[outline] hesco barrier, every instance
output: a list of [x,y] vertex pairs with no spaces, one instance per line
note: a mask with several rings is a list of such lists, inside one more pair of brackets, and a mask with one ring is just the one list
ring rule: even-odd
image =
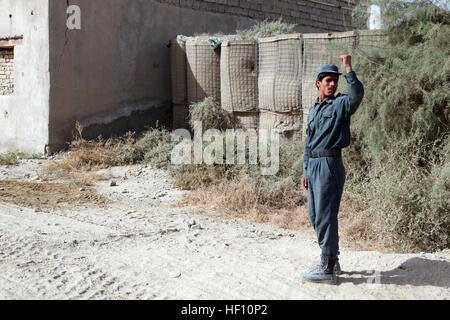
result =
[[173,114],[172,129],[174,130],[183,128],[185,129],[189,129],[189,107],[186,103],[182,104],[178,104],[174,103],[172,104],[173,110]]
[[177,40],[170,40],[170,51],[171,73],[172,102],[178,104],[187,104],[187,95],[186,60],[186,51],[185,42]]
[[246,112],[257,111],[257,94],[258,90],[257,85],[257,45],[256,41],[232,40],[222,43],[221,52],[220,68],[221,96],[221,104],[222,108],[229,112]]
[[357,33],[357,39],[356,43],[357,47],[363,49],[363,50],[368,49],[372,49],[387,48],[388,44],[388,38],[385,32],[381,30],[358,30]]
[[[222,48],[213,51],[206,40],[188,40],[185,45],[186,56],[184,53],[183,42],[172,40],[172,76],[181,79],[172,79],[172,87],[174,106],[174,123],[176,117],[180,128],[185,120],[189,103],[202,101],[205,97],[212,96],[226,110],[232,113],[237,123],[236,127],[245,128],[278,128],[287,135],[305,137],[307,115],[317,96],[317,89],[315,85],[317,67],[327,63],[333,63],[339,66],[343,74],[340,56],[347,53],[356,46],[362,50],[386,48],[388,44],[386,33],[379,30],[360,30],[356,31],[332,33],[293,34],[259,39],[257,45],[252,41],[229,40],[222,43]],[[338,91],[346,93],[347,87],[345,79],[340,80]],[[183,62],[186,70],[183,74]]]
[[[342,65],[340,62],[340,56],[349,52],[349,50],[354,48],[356,43],[356,31],[332,33],[321,33],[303,34],[304,47],[302,79],[302,95],[303,117],[302,133],[305,138],[306,134],[306,125],[308,113],[310,109],[314,104],[317,97],[317,90],[315,82],[317,76],[316,72],[319,67],[324,64],[331,63],[335,64],[340,67],[341,72],[346,73],[342,70]],[[339,91],[346,91],[346,85],[345,81],[339,81]]]
[[202,101],[207,97],[212,97],[219,105],[221,100],[220,93],[220,48],[213,51],[207,41],[208,40],[197,39],[199,40],[186,40],[187,72],[187,96],[188,104],[190,104]]
[[302,67],[302,38],[300,34],[292,34],[266,38],[262,38],[258,40],[259,63],[258,78],[258,109],[284,113],[295,112],[300,112],[301,108],[301,89]]
[[259,129],[279,129],[281,133],[285,136],[290,137],[294,136],[300,138],[302,133],[301,134],[302,115],[300,112],[292,113],[279,113],[265,110],[261,110],[259,114]]
[[248,129],[258,129],[259,127],[259,113],[258,111],[248,112],[242,112],[234,111],[231,115],[234,125],[235,128]]
[[185,42],[178,40],[170,40],[170,52],[171,74],[172,105],[172,129],[184,128],[188,128],[188,121],[189,111],[187,103],[187,76],[186,72],[187,70],[186,51]]

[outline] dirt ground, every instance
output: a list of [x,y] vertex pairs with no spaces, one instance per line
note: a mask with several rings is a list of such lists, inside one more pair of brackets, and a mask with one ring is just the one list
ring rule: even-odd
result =
[[[305,283],[300,280],[300,273],[307,270],[307,265],[318,260],[320,251],[312,232],[291,231],[266,224],[258,224],[227,216],[222,213],[179,204],[185,192],[172,187],[170,177],[166,172],[141,165],[105,169],[100,172],[105,178],[89,188],[40,180],[41,170],[49,161],[45,159],[23,160],[17,166],[0,166],[0,295],[0,299],[450,299],[450,250],[433,253],[399,254],[362,251],[341,247],[340,263],[344,271],[336,286]],[[110,186],[113,179],[117,186]]]

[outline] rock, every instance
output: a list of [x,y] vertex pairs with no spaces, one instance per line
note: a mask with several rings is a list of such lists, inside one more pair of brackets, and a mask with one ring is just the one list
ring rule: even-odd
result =
[[4,188],[0,188],[0,191],[4,191],[5,189]]
[[189,223],[187,223],[189,228],[190,228],[196,224],[196,221],[193,219],[192,219],[187,222]]
[[177,272],[174,272],[170,273],[169,277],[172,278],[177,278],[181,277],[181,272],[175,271]]
[[195,224],[190,227],[192,230],[201,230],[204,228],[199,224]]
[[117,186],[117,184],[115,180],[112,180],[110,183],[110,185],[111,187],[116,186]]
[[82,187],[78,190],[80,191],[82,191],[80,192],[87,190],[83,187]]

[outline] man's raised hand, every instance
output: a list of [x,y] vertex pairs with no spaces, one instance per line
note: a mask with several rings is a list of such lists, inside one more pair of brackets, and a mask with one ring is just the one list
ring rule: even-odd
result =
[[341,55],[341,59],[347,72],[348,73],[354,70],[352,70],[351,56],[349,55]]

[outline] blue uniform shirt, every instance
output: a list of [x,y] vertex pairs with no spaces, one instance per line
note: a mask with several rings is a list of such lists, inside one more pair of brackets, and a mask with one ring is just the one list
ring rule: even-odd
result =
[[338,94],[335,96],[328,97],[320,104],[317,99],[315,105],[310,110],[308,115],[306,135],[307,134],[304,154],[303,159],[303,176],[307,177],[307,172],[309,156],[309,151],[319,151],[327,149],[340,149],[349,146],[350,142],[350,118],[355,112],[359,106],[364,96],[364,88],[362,84],[358,79],[355,72],[353,71],[345,75],[348,85],[348,94]]

